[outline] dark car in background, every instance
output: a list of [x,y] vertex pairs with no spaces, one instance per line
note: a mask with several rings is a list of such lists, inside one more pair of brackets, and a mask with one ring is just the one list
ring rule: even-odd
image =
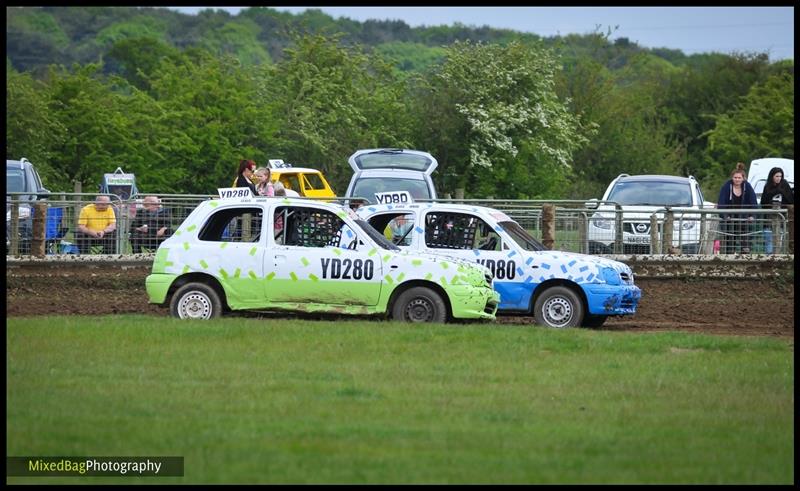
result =
[[7,219],[6,223],[7,235],[7,250],[10,245],[11,239],[11,208],[12,198],[18,200],[19,206],[19,221],[18,232],[20,253],[27,253],[30,248],[30,243],[32,222],[31,211],[33,202],[47,197],[50,192],[43,185],[40,176],[32,163],[25,158],[18,160],[7,160],[6,190],[7,196]]

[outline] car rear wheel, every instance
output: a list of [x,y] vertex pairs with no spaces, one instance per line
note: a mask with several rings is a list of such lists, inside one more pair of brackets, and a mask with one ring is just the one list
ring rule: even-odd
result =
[[572,290],[566,287],[560,286],[553,286],[544,291],[536,300],[534,308],[534,316],[536,324],[543,325],[555,328],[561,328],[576,327],[580,326],[584,316],[584,309],[581,301],[578,295]]
[[439,294],[429,288],[423,287],[413,287],[401,294],[395,302],[392,311],[392,319],[405,322],[433,322],[442,323],[446,322],[447,316],[447,309],[443,300]]
[[210,319],[219,317],[221,315],[223,308],[220,297],[216,291],[207,284],[194,282],[184,285],[178,289],[172,297],[170,304],[170,308],[172,316],[182,319]]

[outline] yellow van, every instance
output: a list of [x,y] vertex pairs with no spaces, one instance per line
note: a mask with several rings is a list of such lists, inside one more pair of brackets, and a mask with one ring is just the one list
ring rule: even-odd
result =
[[274,182],[280,181],[287,190],[292,190],[296,192],[301,196],[310,197],[336,197],[336,195],[320,170],[308,168],[300,167],[293,167],[289,164],[277,159],[270,159],[271,181]]

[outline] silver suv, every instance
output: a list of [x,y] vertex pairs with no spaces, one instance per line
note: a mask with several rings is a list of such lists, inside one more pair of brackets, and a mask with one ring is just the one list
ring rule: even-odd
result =
[[6,223],[7,235],[7,250],[10,245],[11,217],[11,206],[12,196],[19,201],[19,226],[18,230],[19,240],[19,253],[25,253],[29,250],[30,244],[32,220],[31,215],[31,206],[34,201],[45,198],[50,192],[43,185],[40,177],[33,164],[24,157],[19,160],[7,160],[6,190],[7,194],[7,219]]
[[[663,175],[633,175],[621,174],[611,182],[589,223],[587,234],[590,254],[613,254],[615,235],[615,202],[622,207],[623,238],[623,254],[651,254],[651,244],[650,233],[651,225],[650,218],[653,213],[666,207],[697,208],[715,208],[712,202],[705,202],[699,185],[694,177],[686,177]],[[694,254],[701,252],[700,214],[684,214],[675,217],[672,247],[680,247],[681,253]]]
[[348,161],[354,172],[345,196],[349,197],[366,198],[373,204],[379,202],[379,197],[387,193],[408,192],[414,200],[436,200],[437,196],[431,175],[438,165],[437,160],[430,154],[423,151],[404,149],[383,148],[359,150],[349,157]]

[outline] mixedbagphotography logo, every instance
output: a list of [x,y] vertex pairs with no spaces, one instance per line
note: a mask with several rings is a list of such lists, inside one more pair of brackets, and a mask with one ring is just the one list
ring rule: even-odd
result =
[[7,457],[7,476],[23,477],[46,476],[108,476],[179,477],[184,475],[184,457],[174,457],[134,456],[128,457],[38,456],[28,457]]

